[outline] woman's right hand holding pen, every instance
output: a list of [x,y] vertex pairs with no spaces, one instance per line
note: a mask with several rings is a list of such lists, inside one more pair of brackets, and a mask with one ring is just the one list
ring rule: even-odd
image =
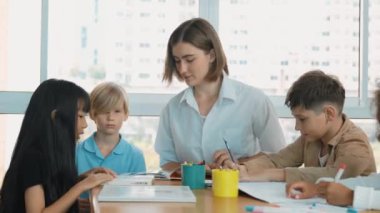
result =
[[231,158],[231,156],[227,149],[222,149],[224,150],[219,150],[215,152],[213,157],[214,161],[213,165],[209,166],[212,167],[228,169],[235,169],[239,170],[239,174],[241,182],[242,181],[248,181],[250,178],[247,169],[245,165],[238,165],[240,164],[234,162]]
[[229,168],[229,165],[231,165],[226,163],[228,162],[232,162],[232,160],[230,158],[228,151],[225,149],[221,149],[223,150],[218,150],[214,153],[213,158],[214,163],[215,167],[220,168]]
[[214,163],[209,165],[210,169],[217,168],[230,169],[234,169],[239,170],[239,177],[240,181],[249,181],[253,178],[248,174],[248,171],[245,165],[240,165],[239,166],[238,161],[235,161],[230,158],[233,157],[228,151],[227,149],[222,149],[224,150],[219,150],[214,153],[213,160],[214,158]]

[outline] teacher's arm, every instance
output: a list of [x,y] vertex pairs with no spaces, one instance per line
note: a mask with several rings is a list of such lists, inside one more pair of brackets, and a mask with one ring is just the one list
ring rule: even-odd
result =
[[265,96],[257,101],[261,101],[255,106],[257,107],[253,116],[252,121],[252,126],[254,134],[257,136],[261,149],[261,151],[266,152],[275,153],[279,151],[286,146],[286,144],[282,129],[280,125],[278,117],[276,112],[269,98]]
[[175,149],[174,141],[170,130],[171,128],[169,118],[169,113],[167,108],[164,108],[163,112],[161,113],[160,118],[159,125],[155,142],[154,146],[155,150],[159,155],[160,159],[160,166],[162,170],[168,171],[172,171],[177,169],[180,168],[180,162],[177,157]]

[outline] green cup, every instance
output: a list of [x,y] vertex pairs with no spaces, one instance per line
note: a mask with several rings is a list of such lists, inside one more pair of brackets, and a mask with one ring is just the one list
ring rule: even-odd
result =
[[191,187],[189,188],[192,189],[204,189],[205,187],[205,180],[206,172],[205,165],[191,164],[182,164],[181,167],[182,181],[182,185]]

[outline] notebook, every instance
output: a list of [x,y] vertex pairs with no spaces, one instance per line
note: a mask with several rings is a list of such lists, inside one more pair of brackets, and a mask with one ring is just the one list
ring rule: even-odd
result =
[[98,201],[108,201],[112,202],[117,201],[145,202],[196,202],[196,199],[193,193],[188,186],[175,186],[153,185],[147,186],[137,185],[133,185],[129,186],[125,185],[104,185],[98,197]]
[[181,180],[181,174],[177,172],[177,169],[170,171],[169,171],[164,170],[160,171],[160,175],[161,173],[165,179],[172,180]]

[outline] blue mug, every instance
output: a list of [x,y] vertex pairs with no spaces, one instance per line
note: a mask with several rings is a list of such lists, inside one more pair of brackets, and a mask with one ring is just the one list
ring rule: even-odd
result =
[[191,187],[189,188],[192,189],[204,189],[205,187],[205,182],[206,172],[205,165],[191,164],[182,164],[181,167],[182,181],[182,185]]

